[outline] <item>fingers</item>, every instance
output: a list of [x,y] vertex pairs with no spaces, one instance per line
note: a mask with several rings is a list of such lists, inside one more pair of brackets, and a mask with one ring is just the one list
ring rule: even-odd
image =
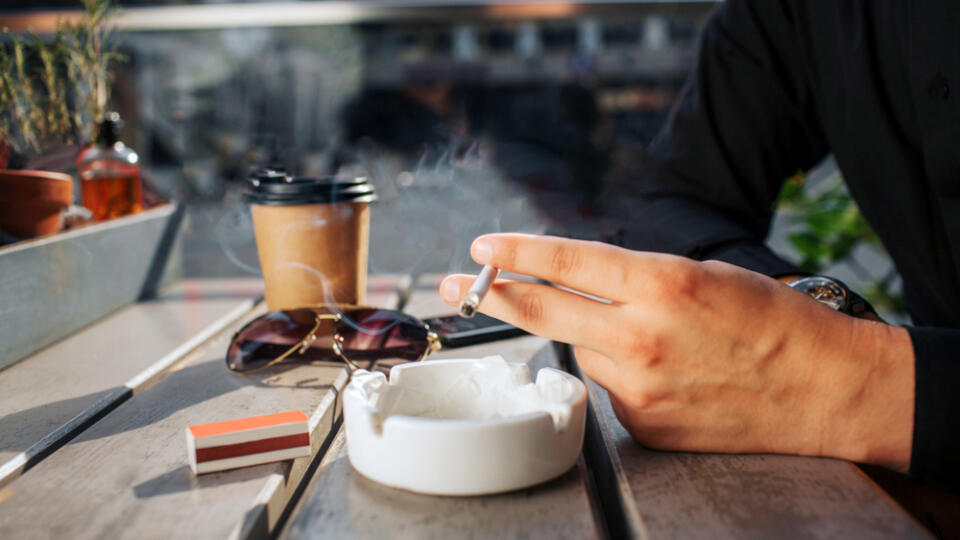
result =
[[[614,329],[606,322],[615,316],[616,305],[605,304],[546,285],[515,281],[502,281],[494,284],[479,306],[481,312],[533,333],[555,341],[574,344],[611,342],[609,338]],[[440,287],[441,295],[448,304],[457,305],[466,293],[475,278],[467,275],[453,275],[445,278]]]
[[623,370],[619,369],[616,362],[607,356],[585,347],[574,347],[574,355],[577,363],[584,374],[605,389],[609,390],[616,387],[615,385],[617,380],[623,377]]
[[655,266],[665,258],[676,258],[668,255],[634,252],[603,243],[566,239],[555,237],[518,234],[494,234],[478,237],[470,248],[474,259],[481,264],[489,264],[505,270],[536,277],[586,293],[617,302],[631,300],[636,294],[631,292],[646,277],[640,274],[648,270],[660,272],[659,266]]

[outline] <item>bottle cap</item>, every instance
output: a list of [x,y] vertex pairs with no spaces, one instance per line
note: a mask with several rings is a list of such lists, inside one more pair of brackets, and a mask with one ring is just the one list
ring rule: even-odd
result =
[[119,141],[118,131],[123,124],[118,112],[111,111],[106,113],[99,123],[97,135],[95,141],[98,145],[105,146],[112,146]]

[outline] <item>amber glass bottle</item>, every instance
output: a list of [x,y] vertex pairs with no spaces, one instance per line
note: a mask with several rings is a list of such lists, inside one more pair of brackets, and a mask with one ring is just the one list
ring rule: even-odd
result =
[[118,113],[109,112],[99,124],[95,142],[81,153],[78,159],[78,167],[82,188],[83,205],[91,211],[95,222],[128,214],[140,212],[142,208],[142,198],[139,167],[137,154],[117,138],[120,121]]

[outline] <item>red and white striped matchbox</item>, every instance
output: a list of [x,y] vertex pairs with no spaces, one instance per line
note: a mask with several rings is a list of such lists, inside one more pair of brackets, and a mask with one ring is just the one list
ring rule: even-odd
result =
[[200,474],[287,460],[311,455],[310,435],[307,416],[301,411],[290,411],[281,413],[238,419],[186,427],[186,436],[190,466],[195,474]]

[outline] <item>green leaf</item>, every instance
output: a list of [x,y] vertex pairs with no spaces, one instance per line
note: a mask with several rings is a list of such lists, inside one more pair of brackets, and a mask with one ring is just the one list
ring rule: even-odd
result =
[[792,246],[806,259],[819,262],[827,258],[829,254],[829,247],[819,235],[804,231],[790,234],[788,238]]
[[845,208],[837,209],[831,209],[827,208],[812,212],[807,215],[806,221],[811,230],[824,235],[829,235],[844,229],[845,222],[848,220]]

